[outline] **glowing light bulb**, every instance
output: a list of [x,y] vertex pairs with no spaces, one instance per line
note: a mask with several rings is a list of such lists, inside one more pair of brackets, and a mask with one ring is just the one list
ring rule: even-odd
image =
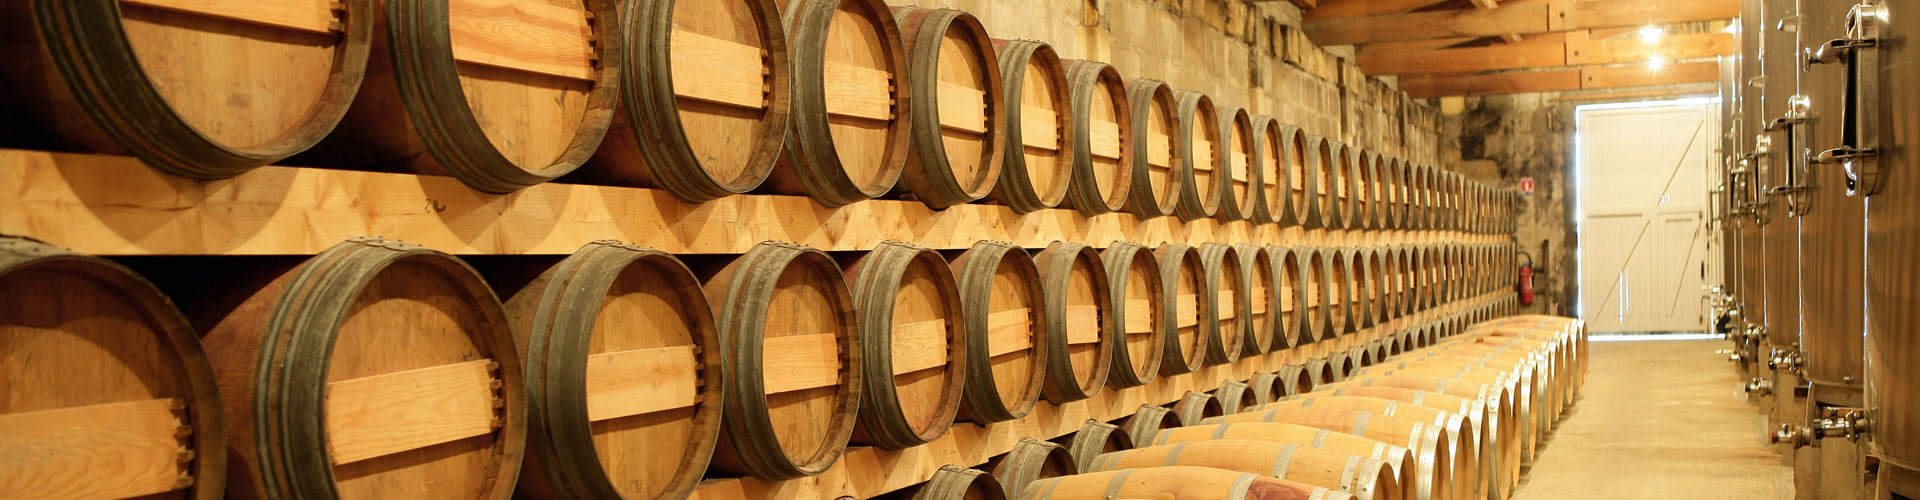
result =
[[1667,62],[1664,58],[1657,56],[1649,57],[1648,66],[1650,70],[1658,71],[1664,67]]
[[1664,29],[1656,26],[1648,26],[1640,29],[1638,33],[1641,39],[1646,42],[1651,43],[1656,41],[1664,35]]

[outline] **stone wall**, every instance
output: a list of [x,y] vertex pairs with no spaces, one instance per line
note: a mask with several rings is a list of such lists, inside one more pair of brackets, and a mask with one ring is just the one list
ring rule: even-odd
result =
[[953,8],[968,11],[980,19],[994,38],[1048,41],[1062,58],[1096,60],[1110,63],[1127,79],[1145,77],[1163,80],[1178,89],[1206,92],[1219,106],[1242,106],[1254,114],[1266,114],[1316,134],[1410,160],[1429,163],[1438,161],[1439,123],[1437,110],[1406,97],[1383,80],[1363,76],[1352,63],[1351,50],[1330,51],[1314,45],[1299,29],[1300,10],[1287,2],[1234,0],[887,0],[889,4]]
[[1578,279],[1573,250],[1578,243],[1573,220],[1573,175],[1574,102],[1554,100],[1558,93],[1535,93],[1464,98],[1442,107],[1454,112],[1441,118],[1440,163],[1479,181],[1517,191],[1522,178],[1533,178],[1536,188],[1531,196],[1523,197],[1517,214],[1518,220],[1515,240],[1534,260],[1535,303],[1522,311],[1534,313],[1571,314]]

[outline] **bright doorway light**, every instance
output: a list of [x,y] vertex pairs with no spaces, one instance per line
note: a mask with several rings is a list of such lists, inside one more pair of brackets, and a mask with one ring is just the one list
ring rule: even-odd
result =
[[1658,41],[1665,33],[1664,29],[1656,26],[1648,26],[1641,28],[1638,32],[1639,36],[1644,42],[1651,43]]

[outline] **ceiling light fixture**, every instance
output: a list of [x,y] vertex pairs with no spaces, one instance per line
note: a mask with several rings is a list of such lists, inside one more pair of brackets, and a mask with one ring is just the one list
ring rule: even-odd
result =
[[1650,70],[1659,71],[1665,66],[1667,61],[1663,58],[1659,56],[1651,56],[1648,61],[1648,66]]

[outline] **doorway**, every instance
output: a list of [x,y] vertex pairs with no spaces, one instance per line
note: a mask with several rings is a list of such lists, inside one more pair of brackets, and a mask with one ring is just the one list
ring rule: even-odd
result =
[[1579,314],[1594,332],[1703,332],[1707,321],[1701,287],[1716,270],[1707,245],[1707,177],[1718,146],[1717,99],[1693,99],[1676,101],[1579,106],[1576,110],[1576,166],[1579,285]]

